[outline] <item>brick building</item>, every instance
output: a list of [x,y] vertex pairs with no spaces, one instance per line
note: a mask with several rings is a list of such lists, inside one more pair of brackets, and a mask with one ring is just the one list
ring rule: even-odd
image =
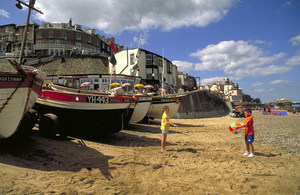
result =
[[[95,33],[95,29],[85,29],[79,24],[72,25],[72,19],[67,23],[54,23],[44,22],[41,26],[31,21],[29,23],[26,43],[24,53],[25,56],[47,56],[55,54],[59,56],[68,55],[72,53],[78,53],[86,55],[99,55],[103,57],[107,57],[111,55],[111,49],[109,46],[111,39],[106,40],[105,37]],[[0,26],[0,56],[15,57],[19,56],[23,34],[25,25],[8,24]],[[117,45],[119,50],[121,50],[122,46]]]
[[[0,26],[0,56],[13,57],[17,57],[20,53],[23,36],[25,25],[7,24],[8,25],[4,25]],[[28,27],[27,38],[25,44],[25,48],[24,52],[25,56],[32,55],[34,54],[35,34],[35,30],[39,27],[39,25],[31,21],[30,20]]]
[[41,55],[43,56],[48,55],[52,55],[55,53],[59,56],[65,55],[69,56],[72,52],[76,52],[87,55],[93,55],[110,56],[111,52],[109,45],[105,40],[105,37],[95,33],[95,29],[89,29],[87,30],[82,27],[83,26],[78,24],[72,25],[72,20],[70,20],[69,23],[53,23],[45,22],[35,31],[36,37],[35,51],[37,55]]

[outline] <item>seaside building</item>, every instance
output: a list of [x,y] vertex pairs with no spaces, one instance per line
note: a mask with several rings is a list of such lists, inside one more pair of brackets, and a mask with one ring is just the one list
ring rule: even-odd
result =
[[[117,63],[115,67],[116,69],[116,74],[122,74],[134,76],[134,75],[142,77],[142,81],[146,84],[157,85],[155,86],[159,87],[162,81],[163,63],[163,57],[159,55],[149,51],[142,49],[139,50],[139,60],[136,58],[138,50],[137,48],[131,49],[121,51],[115,54],[115,56]],[[171,61],[164,57],[165,70],[164,68],[164,77],[165,83],[169,84],[173,87],[177,87],[177,66],[173,65]]]
[[[55,23],[45,22],[41,25],[31,21],[29,23],[27,35],[27,39],[25,45],[24,56],[30,57],[49,56],[55,55],[60,56],[69,56],[72,54],[91,55],[105,57],[109,57],[111,54],[111,49],[108,45],[113,41],[118,51],[122,51],[123,47],[115,43],[114,38],[105,39],[105,37],[95,33],[95,29],[84,29],[82,25],[78,24],[72,25],[72,19],[67,23]],[[25,25],[8,24],[0,26],[0,56],[5,57],[18,57],[20,52],[21,44]]]
[[35,50],[36,54],[44,56],[56,54],[56,55],[61,56],[74,54],[93,55],[98,55],[106,57],[110,56],[111,52],[111,49],[105,39],[105,37],[95,33],[95,29],[84,29],[82,25],[78,24],[72,25],[72,19],[67,23],[54,23],[44,22],[36,31],[36,39]]
[[191,91],[197,89],[196,82],[196,78],[187,74],[183,74],[182,72],[177,72],[177,87],[180,88],[184,89],[186,91]]
[[[21,45],[23,37],[25,26],[25,24],[20,25],[12,24],[7,24],[5,25],[1,25],[0,28],[0,57],[18,57],[20,53],[21,49]],[[24,54],[25,56],[34,55],[35,34],[35,30],[40,26],[34,22],[30,21],[28,25],[27,38],[25,43]]]
[[238,83],[234,83],[226,76],[222,81],[218,81],[211,83],[208,87],[209,90],[214,93],[218,95],[231,102],[242,102],[243,100],[243,94],[244,96],[242,89],[239,89]]

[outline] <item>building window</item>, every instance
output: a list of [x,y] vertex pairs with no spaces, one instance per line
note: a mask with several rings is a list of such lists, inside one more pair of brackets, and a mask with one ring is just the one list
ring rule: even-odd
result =
[[54,45],[54,41],[53,40],[49,40],[48,43],[50,46]]
[[102,49],[105,49],[105,45],[102,41]]
[[88,42],[91,43],[92,42],[92,38],[90,37],[88,37]]
[[62,38],[65,39],[67,39],[67,33],[65,32],[62,33]]
[[50,49],[49,51],[50,53],[48,54],[53,55],[54,53],[54,49]]
[[146,78],[147,79],[152,79],[152,73],[150,74],[151,73],[147,73]]
[[156,55],[153,55],[153,65],[157,65],[158,63],[157,64],[157,59],[158,59]]
[[162,60],[161,58],[158,58],[158,66],[163,67]]
[[130,54],[130,65],[133,65],[134,63],[134,54]]
[[81,40],[81,34],[78,33],[77,36],[77,40]]
[[38,32],[38,38],[42,38],[42,32]]
[[172,64],[169,62],[167,62],[167,71],[168,73],[172,73]]
[[8,26],[4,28],[6,29],[4,30],[6,34],[7,33],[9,32],[9,27]]
[[53,38],[54,36],[54,35],[53,31],[50,31],[49,34],[49,38]]
[[68,25],[64,23],[62,24],[62,28],[67,29],[68,27]]
[[152,65],[152,54],[146,54],[146,65]]
[[81,43],[76,43],[76,48],[79,50],[81,50]]

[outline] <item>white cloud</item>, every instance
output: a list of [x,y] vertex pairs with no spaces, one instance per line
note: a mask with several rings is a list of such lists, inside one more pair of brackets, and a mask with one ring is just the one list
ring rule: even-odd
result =
[[0,9],[0,15],[5,16],[3,17],[9,18],[9,16],[10,14],[6,11],[4,9]]
[[202,71],[224,71],[225,74],[234,77],[238,80],[246,77],[267,76],[275,74],[283,73],[287,72],[291,70],[291,66],[274,65],[282,60],[285,55],[284,53],[279,53],[271,56],[267,56],[262,49],[254,45],[250,44],[246,41],[223,41],[215,45],[209,45],[202,49],[190,54],[190,56],[199,58],[200,62],[195,64],[195,69]]
[[271,46],[272,44],[272,42],[268,42],[263,40],[253,40],[255,41],[250,40],[249,42],[253,42],[254,44],[261,45],[266,45]]
[[174,60],[172,63],[178,67],[178,71],[186,73],[190,71],[194,70],[193,63],[192,63],[185,61]]
[[272,80],[274,81],[270,81],[269,84],[274,85],[283,84],[287,84],[292,82],[288,80]]
[[221,81],[225,78],[223,77],[211,77],[213,78],[208,78],[201,80],[201,85],[208,85],[216,81]]
[[[147,42],[148,37],[149,39],[149,35],[147,31],[143,33],[141,39],[141,44],[140,42],[141,46],[146,44]],[[138,38],[138,36],[134,36],[136,37],[133,37],[133,42],[138,44],[140,39],[140,35]]]
[[41,21],[58,22],[68,21],[72,17],[75,22],[87,26],[100,29],[108,33],[118,33],[124,30],[145,30],[155,28],[160,28],[165,31],[169,31],[178,28],[192,26],[204,27],[211,23],[220,21],[228,12],[237,0],[153,0],[149,1],[133,0],[104,0],[100,2],[97,0],[88,0],[84,1],[78,0],[50,0],[40,0],[36,2],[36,7],[45,13],[42,15],[36,15]]
[[255,87],[264,85],[264,83],[262,82],[257,82],[252,84],[251,83],[251,87]]
[[300,64],[300,50],[299,50],[295,53],[297,54],[291,57],[291,58],[286,61],[286,65],[289,66],[299,66]]
[[293,44],[292,45],[296,46],[300,44],[300,34],[296,36],[291,38],[289,41]]
[[256,89],[251,91],[251,93],[264,93],[271,92],[275,90],[275,88],[265,88],[267,89],[263,88],[259,88],[261,89]]

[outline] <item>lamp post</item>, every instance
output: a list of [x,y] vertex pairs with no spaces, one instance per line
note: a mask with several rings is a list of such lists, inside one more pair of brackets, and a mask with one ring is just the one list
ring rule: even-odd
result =
[[24,31],[23,34],[21,46],[21,50],[19,58],[19,64],[21,64],[24,52],[24,47],[27,36],[27,31],[30,17],[31,11],[32,9],[42,14],[44,13],[34,8],[35,0],[31,0],[29,1],[29,5],[19,0],[15,0],[18,2],[15,4],[17,8],[22,9],[22,5],[26,6],[27,8],[28,6],[28,10],[27,19],[25,25]]
[[[198,78],[199,80],[199,89],[200,87],[200,77],[197,77],[196,76],[196,80]],[[197,81],[196,82],[196,87],[197,85]]]

